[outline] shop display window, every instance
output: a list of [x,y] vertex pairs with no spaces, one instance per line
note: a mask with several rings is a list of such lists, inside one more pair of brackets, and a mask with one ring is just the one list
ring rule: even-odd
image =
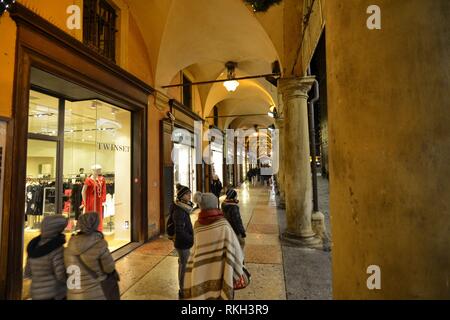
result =
[[132,158],[131,141],[131,112],[99,100],[69,101],[32,90],[30,92],[26,182],[25,199],[25,216],[24,251],[31,239],[39,234],[42,220],[46,215],[63,214],[69,218],[66,234],[67,241],[76,228],[77,220],[81,213],[95,211],[100,215],[101,223],[98,230],[103,232],[111,252],[131,242],[131,162]]
[[219,178],[219,179],[222,183],[224,182],[223,171],[223,157],[224,159],[223,152],[223,146],[220,144],[212,143],[212,169],[213,175],[216,174]]
[[172,137],[174,144],[172,153],[172,157],[174,165],[174,194],[176,194],[176,185],[179,184],[189,187],[193,195],[196,191],[197,184],[196,175],[196,153],[193,147],[193,135],[189,131],[182,129],[176,129]]
[[73,102],[66,101],[65,106],[64,149],[63,174],[63,192],[65,199],[62,211],[69,216],[73,222],[84,212],[96,211],[101,213],[101,224],[98,230],[103,232],[111,250],[118,249],[131,241],[131,119],[130,112],[104,102],[96,100]]

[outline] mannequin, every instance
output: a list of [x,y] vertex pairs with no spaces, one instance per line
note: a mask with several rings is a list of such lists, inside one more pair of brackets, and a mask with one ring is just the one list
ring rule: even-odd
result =
[[82,191],[82,196],[83,202],[79,209],[83,209],[83,213],[90,212],[98,212],[100,220],[98,231],[103,232],[103,205],[106,200],[106,183],[105,178],[101,175],[102,167],[99,165],[95,165],[91,168],[93,173],[85,179],[84,185]]

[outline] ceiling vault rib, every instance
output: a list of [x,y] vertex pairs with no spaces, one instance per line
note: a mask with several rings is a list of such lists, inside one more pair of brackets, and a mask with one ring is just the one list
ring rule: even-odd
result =
[[259,116],[269,116],[266,114],[238,114],[234,115],[218,116],[210,116],[206,117],[207,119],[212,118],[220,118],[237,117],[242,117]]

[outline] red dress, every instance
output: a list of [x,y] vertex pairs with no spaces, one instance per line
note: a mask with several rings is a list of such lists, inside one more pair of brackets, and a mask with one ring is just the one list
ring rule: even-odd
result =
[[70,189],[68,189],[64,191],[64,195],[68,197],[67,198],[68,200],[64,202],[64,208],[63,212],[67,214],[70,214],[71,208],[71,200],[72,190]]
[[86,178],[85,182],[86,190],[86,200],[84,204],[85,206],[85,212],[98,212],[100,220],[98,231],[103,232],[103,204],[106,200],[106,184],[104,176],[98,176],[96,180],[94,180],[91,175],[90,177]]

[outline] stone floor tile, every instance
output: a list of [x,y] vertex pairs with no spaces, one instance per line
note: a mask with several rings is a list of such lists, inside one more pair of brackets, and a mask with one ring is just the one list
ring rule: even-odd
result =
[[120,276],[120,280],[119,285],[121,293],[125,292],[132,286],[137,282],[146,274],[152,270],[161,260],[165,258],[164,256],[143,255],[137,254],[131,254],[116,262],[116,269]]
[[285,300],[286,298],[283,268],[281,264],[253,264],[249,263],[246,265],[251,275],[251,284],[246,288],[235,292],[235,300]]
[[178,299],[178,292],[179,288],[178,283],[178,259],[175,257],[168,256],[161,261],[152,271],[147,274],[137,283],[128,290],[122,297],[123,300],[173,300]]
[[253,223],[248,226],[247,231],[249,233],[254,233],[273,234],[279,234],[279,228],[277,224],[255,224]]
[[253,233],[247,233],[246,242],[246,244],[265,245],[276,245],[280,246],[280,243],[279,236],[275,234],[271,234]]
[[166,238],[160,238],[145,244],[134,251],[134,253],[138,254],[149,255],[165,255],[163,256],[170,254],[173,250],[174,248],[173,241],[170,240]]
[[261,245],[249,244],[245,246],[245,263],[272,264],[282,264],[282,255],[280,246],[276,245]]

